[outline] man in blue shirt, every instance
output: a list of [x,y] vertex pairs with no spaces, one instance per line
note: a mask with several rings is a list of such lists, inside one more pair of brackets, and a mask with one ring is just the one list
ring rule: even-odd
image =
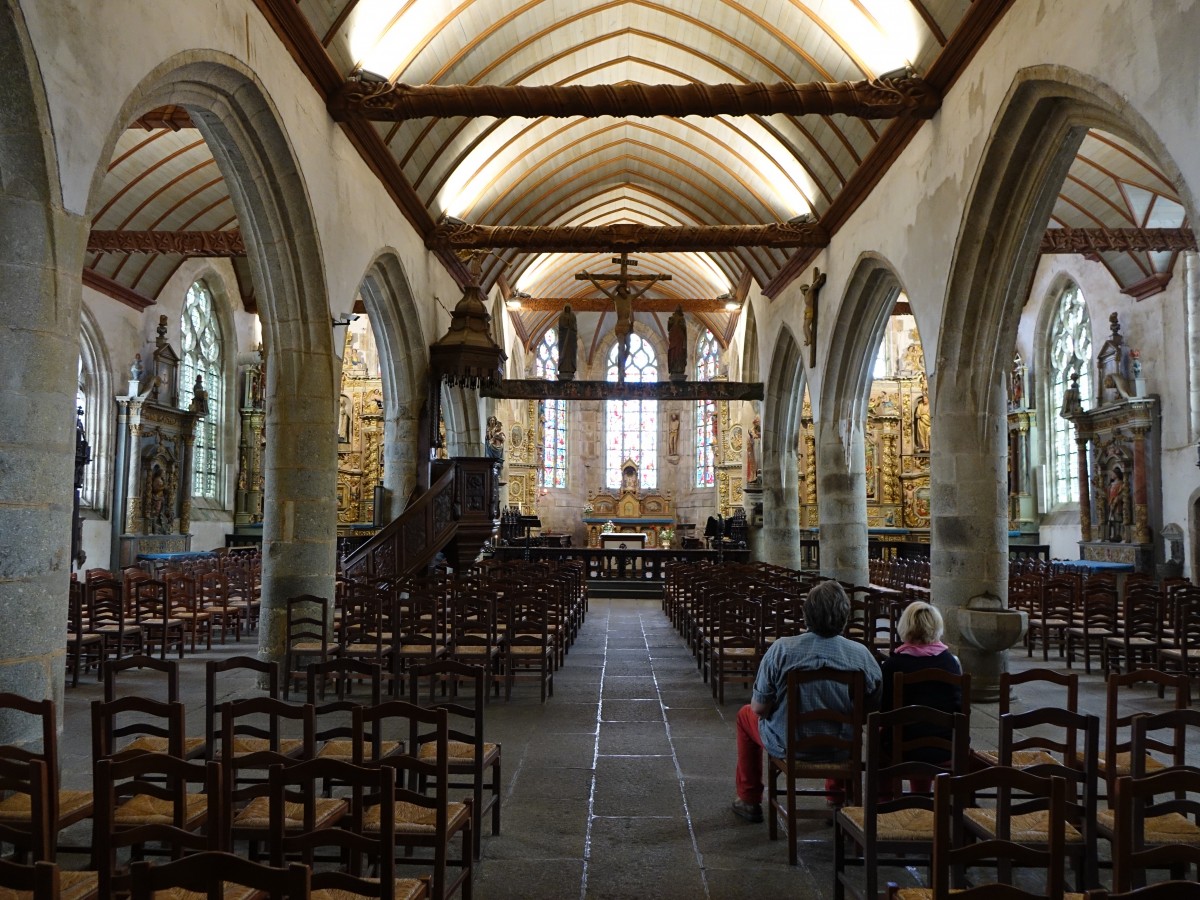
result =
[[[824,667],[847,671],[861,671],[864,675],[867,707],[871,708],[878,701],[882,680],[880,666],[866,646],[841,636],[851,613],[850,600],[837,581],[824,581],[810,590],[804,605],[807,633],[776,640],[764,655],[754,685],[750,704],[742,707],[737,716],[737,743],[736,798],[731,806],[735,815],[752,822],[762,822],[763,766],[763,749],[773,756],[783,757],[786,750],[787,712],[786,696],[788,671],[792,669],[815,669]],[[848,713],[853,709],[846,685],[830,682],[815,682],[805,687],[802,705],[804,709],[831,709]],[[837,729],[836,724],[816,722],[812,727]]]

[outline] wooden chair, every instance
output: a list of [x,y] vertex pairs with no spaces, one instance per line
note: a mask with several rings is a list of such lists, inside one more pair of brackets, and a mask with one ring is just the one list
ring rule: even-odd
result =
[[763,613],[761,603],[745,597],[725,600],[718,606],[716,627],[711,637],[710,664],[710,682],[713,696],[723,705],[725,685],[729,682],[742,685],[748,690],[753,684],[763,652]]
[[1162,595],[1154,585],[1127,585],[1122,603],[1122,620],[1119,633],[1106,641],[1107,665],[1108,671],[1129,673],[1140,668],[1151,668],[1156,662],[1164,624],[1165,605]]
[[1164,671],[1178,671],[1191,679],[1200,678],[1200,588],[1188,584],[1178,586],[1171,590],[1169,602],[1173,624],[1171,639],[1169,645],[1164,637],[1164,645],[1157,650],[1157,667]]
[[[1076,889],[1081,892],[1098,886],[1098,829],[1097,824],[1099,721],[1096,716],[1080,714],[1057,708],[1047,707],[1023,713],[1007,713],[1000,718],[1000,767],[1016,768],[1013,763],[1015,753],[1035,747],[1047,758],[1025,763],[1020,769],[1039,776],[1061,778],[1065,783],[1064,808],[1066,820],[1062,853],[1071,858],[1076,874]],[[1047,847],[1050,839],[1048,822],[1044,813],[1031,813],[1009,823],[1011,830],[1020,833],[1022,843]],[[999,824],[984,811],[972,815],[968,828],[978,840],[988,840],[999,836]]]
[[[54,702],[48,699],[35,701],[13,693],[0,693],[0,710],[10,722],[17,716],[34,716],[41,733],[41,750],[32,745],[0,745],[0,759],[21,762],[35,760],[45,763],[48,795],[48,817],[50,824],[50,840],[47,853],[40,858],[55,860],[59,833],[69,826],[92,817],[94,808],[92,791],[83,790],[63,790],[60,785],[57,717]],[[32,834],[36,820],[30,804],[18,794],[0,800],[0,826],[15,828],[28,827]]]
[[160,900],[164,897],[207,897],[213,900],[251,900],[265,895],[273,900],[310,900],[310,867],[301,863],[292,863],[283,868],[276,868],[244,859],[234,854],[221,851],[200,851],[170,862],[156,863],[145,861],[133,862],[130,867],[131,900]]
[[1049,660],[1049,647],[1052,642],[1058,644],[1060,659],[1065,649],[1067,631],[1073,624],[1078,581],[1072,576],[1057,576],[1046,580],[1043,584],[1036,614],[1029,617],[1027,639],[1028,654],[1032,656],[1034,641],[1040,641],[1044,662]]
[[1100,889],[1087,892],[1087,900],[1192,900],[1196,897],[1197,881],[1167,881],[1128,891],[1111,891]]
[[[494,686],[498,697],[501,681],[502,641],[497,628],[497,600],[493,592],[482,589],[466,589],[454,598],[451,621],[451,638],[450,657],[463,664],[482,667],[487,674],[489,685]],[[484,701],[491,695],[485,694]]]
[[80,671],[95,666],[99,678],[104,656],[104,637],[91,629],[84,617],[85,597],[85,585],[72,576],[69,588],[68,599],[69,603],[67,637],[67,670],[72,688],[78,686]]
[[[473,801],[474,857],[481,859],[482,816],[491,810],[491,834],[500,834],[502,745],[484,740],[484,705],[488,694],[483,667],[450,660],[442,660],[432,664],[411,669],[409,682],[410,702],[419,706],[420,679],[452,679],[456,686],[464,680],[473,683],[473,703],[469,706],[456,697],[456,701],[431,704],[428,708],[444,710],[457,723],[462,722],[461,728],[449,728],[448,770],[451,781],[448,787],[455,789],[465,788],[471,790]],[[416,745],[408,750],[424,761],[436,761],[438,732],[434,729],[416,735]],[[484,802],[485,789],[489,798]]]
[[897,672],[893,674],[892,687],[893,708],[899,708],[911,704],[915,701],[905,699],[906,690],[910,695],[919,687],[923,687],[922,692],[927,696],[931,696],[939,702],[935,709],[962,712],[970,725],[971,705],[970,699],[971,679],[970,673],[954,674],[940,669],[927,668],[911,672]]
[[182,620],[185,634],[190,640],[190,651],[196,652],[198,639],[201,634],[205,635],[207,651],[212,649],[212,617],[201,601],[196,579],[185,573],[171,573],[164,578],[171,616]]
[[[1001,673],[1000,680],[999,714],[1001,718],[1012,711],[1012,689],[1027,684],[1038,684],[1043,691],[1048,684],[1063,688],[1063,704],[1056,707],[1071,713],[1078,713],[1078,674],[1064,673],[1049,669],[1036,668],[1019,673]],[[1053,748],[1047,747],[1035,735],[1014,741],[1010,765],[1016,768],[1023,768],[1030,765],[1063,763],[1067,765],[1075,766],[1079,757],[1067,747],[1068,756],[1059,757],[1053,756]],[[998,751],[973,749],[971,753],[974,766],[1000,764]]]
[[1200,770],[1189,768],[1174,768],[1142,777],[1123,776],[1117,779],[1115,820],[1116,830],[1113,845],[1113,885],[1116,890],[1127,891],[1144,884],[1144,871],[1149,868],[1171,868],[1173,878],[1182,879],[1184,867],[1193,866],[1200,870],[1200,799]]
[[[1190,703],[1189,682],[1185,675],[1170,675],[1154,670],[1140,670],[1123,674],[1111,673],[1107,680],[1104,753],[1100,756],[1099,770],[1107,785],[1107,797],[1113,798],[1116,780],[1119,776],[1132,774],[1132,724],[1136,716],[1143,714],[1140,710],[1125,715],[1121,714],[1120,698],[1123,691],[1137,684],[1149,684],[1158,687],[1160,693],[1168,689],[1174,691],[1174,709],[1186,709]],[[1138,762],[1139,770],[1149,774],[1162,769],[1164,764],[1152,757]],[[1131,730],[1123,740],[1120,736],[1124,729]]]
[[[111,702],[118,698],[118,682],[126,682],[124,674],[136,669],[139,673],[146,669],[156,674],[153,678],[158,695],[168,703],[179,702],[179,689],[178,663],[173,660],[158,659],[146,655],[138,654],[110,662],[104,667],[104,702]],[[143,735],[122,749],[152,752],[169,752],[166,736]],[[206,737],[185,737],[183,756],[190,759],[206,755]],[[126,692],[122,696],[137,696],[147,699],[149,685],[144,677],[137,682],[137,694]]]
[[[206,692],[205,715],[206,759],[220,759],[223,735],[218,716],[228,698],[219,692],[219,675],[235,672],[253,672],[261,676],[266,682],[266,696],[273,699],[279,699],[280,679],[278,662],[261,660],[247,656],[237,656],[224,659],[206,661],[205,672]],[[241,752],[269,748],[269,738],[240,732],[237,736]],[[291,744],[284,747],[298,749],[298,745]]]
[[199,576],[197,587],[201,608],[211,617],[211,628],[220,627],[220,643],[226,645],[228,632],[233,631],[236,643],[241,641],[243,626],[248,617],[247,606],[231,598],[227,576],[221,571],[208,571]]
[[56,836],[54,803],[51,797],[46,763],[41,758],[0,757],[0,805],[22,810],[25,815],[0,818],[0,844],[12,844],[20,861],[31,855],[34,861],[54,861]]
[[1106,583],[1099,583],[1094,579],[1089,579],[1083,590],[1077,623],[1067,629],[1066,655],[1068,669],[1073,665],[1076,652],[1082,650],[1086,673],[1091,674],[1091,660],[1093,651],[1098,652],[1102,671],[1107,671],[1107,653],[1108,641],[1119,634],[1117,591]]
[[536,679],[540,683],[542,703],[549,696],[553,696],[553,684],[555,649],[549,630],[549,614],[545,600],[524,597],[512,598],[505,596],[508,614],[503,661],[506,700],[510,699],[514,683],[519,679]]
[[94,896],[94,884],[88,893],[64,892],[60,880],[60,871],[55,863],[47,861],[39,861],[29,865],[0,858],[0,896],[16,898],[23,900],[65,900],[69,898]]
[[[378,664],[352,658],[340,658],[312,664],[308,667],[307,702],[313,706],[316,718],[315,740],[317,747],[316,757],[351,762],[355,757],[353,711],[364,702],[360,699],[346,699],[350,682],[357,680],[365,682],[368,689],[370,706],[378,705],[382,698],[382,678]],[[319,702],[323,689],[330,679],[335,683],[338,700],[323,703]],[[385,757],[400,752],[404,746],[401,741],[382,741],[380,751]],[[368,754],[367,759],[373,761],[374,757]]]
[[[927,707],[909,706],[882,713],[871,713],[867,721],[866,787],[863,806],[843,808],[836,813],[834,841],[835,870],[834,897],[843,900],[847,886],[854,890],[846,870],[850,865],[863,867],[866,890],[860,895],[874,900],[879,894],[879,869],[886,865],[912,866],[914,856],[929,858],[934,837],[933,798],[927,794],[901,793],[888,800],[881,799],[879,785],[898,784],[907,779],[929,780],[940,774],[964,773],[968,764],[969,734],[965,714],[941,712]],[[946,753],[946,763],[931,763],[912,758],[916,753],[931,749]],[[910,729],[925,731],[932,728],[951,737],[906,737]],[[859,855],[852,857],[848,852],[848,843],[858,848]],[[889,749],[885,752],[885,736]]]
[[336,654],[330,639],[329,604],[327,600],[313,595],[300,595],[286,600],[286,620],[284,674],[284,700],[288,699],[293,682],[306,678],[308,664],[312,662],[324,662]]
[[185,621],[174,615],[164,582],[156,579],[147,579],[139,582],[133,587],[133,599],[136,621],[145,634],[146,649],[149,654],[157,646],[161,660],[165,659],[169,649],[178,647],[178,657],[183,658],[185,646]]
[[182,760],[186,757],[186,741],[184,727],[185,708],[181,702],[159,702],[136,696],[126,696],[110,701],[94,700],[91,705],[93,763],[105,758],[124,758],[148,752],[168,754]]
[[[979,897],[1064,898],[1065,892],[1063,853],[1065,845],[1065,782],[1059,777],[1038,777],[1030,772],[1002,767],[993,767],[962,776],[939,775],[934,782],[934,814],[936,825],[931,864],[931,890],[925,895],[938,899]],[[1017,867],[1045,869],[1044,892],[1034,893],[1012,886],[1013,869]],[[1035,810],[1045,822],[1046,841],[1030,845],[1018,829],[1021,820]],[[995,837],[981,842],[971,839],[970,824],[984,812],[997,824]],[[996,877],[972,887],[963,879],[966,869],[983,865],[996,866]],[[996,796],[996,807],[985,811],[975,805],[975,797],[985,791]],[[899,896],[909,900],[911,893],[902,890]],[[1001,891],[996,883],[1010,889]]]
[[[862,733],[865,717],[865,680],[862,672],[819,668],[809,670],[793,669],[788,671],[786,692],[787,726],[786,755],[782,758],[768,756],[769,837],[774,841],[778,836],[778,819],[782,815],[787,831],[789,865],[797,865],[798,859],[796,824],[800,817],[829,817],[823,803],[819,810],[802,810],[797,807],[797,796],[826,796],[825,780],[842,782],[846,806],[862,806]],[[798,788],[797,781],[821,780],[820,789]],[[850,713],[841,713],[836,707],[850,706]],[[778,783],[781,776],[785,779],[782,795]]]
[[[96,800],[94,839],[99,891],[101,898],[114,897],[129,890],[128,870],[118,864],[118,850],[125,847],[134,848],[135,856],[147,843],[163,843],[177,856],[187,851],[222,850],[225,824],[222,818],[222,775],[218,765],[211,762],[192,762],[157,753],[141,753],[120,759],[100,758],[94,765],[93,783]],[[199,785],[200,791],[190,791],[188,785]]]
[[[448,713],[443,709],[425,709],[403,701],[390,700],[371,708],[359,707],[355,712],[355,765],[366,763],[365,748],[375,743],[375,755],[379,756],[378,744],[385,733],[407,733],[411,745],[432,726],[435,734],[433,759],[422,759],[408,754],[388,756],[375,765],[393,766],[397,771],[395,790],[396,848],[405,848],[406,854],[399,862],[432,867],[432,896],[441,900],[459,891],[465,900],[470,899],[474,855],[472,798],[452,802],[449,798],[449,736]],[[423,793],[417,788],[421,782],[434,786],[432,796]],[[409,854],[418,849],[431,852],[433,857],[415,858]],[[460,840],[460,853],[451,857],[452,843],[457,836]],[[452,880],[447,873],[451,863],[459,870]],[[368,819],[367,830],[373,831],[376,825]]]
[[[396,769],[389,766],[361,767],[341,760],[319,759],[299,763],[290,767],[272,767],[269,778],[271,862],[280,867],[288,856],[297,856],[312,870],[311,881],[313,890],[330,897],[360,896],[396,900],[418,900],[427,896],[427,882],[419,879],[399,879],[395,878],[396,810]],[[335,782],[348,794],[346,815],[337,822],[330,822],[318,802],[318,784]],[[318,851],[335,847],[342,862],[338,869],[314,868]]]
[[143,653],[145,636],[142,628],[132,613],[128,615],[121,582],[114,577],[99,577],[94,579],[89,579],[86,585],[85,600],[87,610],[86,627],[88,631],[101,635],[103,641],[102,660],[120,658],[127,653]]

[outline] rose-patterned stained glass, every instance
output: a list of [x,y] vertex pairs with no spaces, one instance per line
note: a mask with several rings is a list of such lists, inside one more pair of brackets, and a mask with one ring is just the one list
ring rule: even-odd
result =
[[[696,473],[695,486],[701,488],[715,486],[716,403],[712,400],[698,400],[695,405],[695,441]],[[719,346],[711,331],[706,329],[699,339],[697,350],[696,382],[711,381],[718,374],[719,356]]]
[[[561,399],[548,399],[539,403],[541,462],[539,476],[541,484],[546,487],[563,488],[567,487],[567,434],[566,401]],[[546,333],[535,354],[534,373],[536,377],[547,379],[556,377],[558,369],[559,349],[556,329],[550,329]]]
[[[639,466],[641,489],[654,489],[657,485],[657,455],[658,417],[657,400],[607,400],[606,405],[605,456],[605,484],[608,489],[619,489],[622,484],[622,465],[630,458]],[[658,380],[656,355],[652,346],[633,333],[630,337],[630,349],[625,368],[625,382],[654,382]],[[617,382],[617,346],[614,342],[608,356],[607,381]]]
[[213,501],[220,501],[220,475],[222,455],[220,443],[222,420],[224,384],[222,357],[222,339],[210,292],[202,281],[191,285],[186,297],[181,324],[181,355],[179,401],[182,408],[188,408],[193,398],[196,375],[200,375],[208,398],[208,414],[196,422],[193,450],[192,494]]

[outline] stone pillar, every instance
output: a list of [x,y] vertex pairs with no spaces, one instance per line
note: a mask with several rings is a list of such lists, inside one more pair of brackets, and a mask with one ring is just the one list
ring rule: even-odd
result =
[[394,404],[395,412],[388,415],[384,425],[384,445],[383,482],[388,494],[387,504],[382,521],[386,523],[399,516],[405,507],[417,483],[419,460],[419,441],[421,424],[417,412],[407,403]]
[[821,574],[858,585],[865,585],[869,582],[865,458],[862,421],[836,420],[823,420],[815,423],[816,454],[820,529]]
[[1187,328],[1187,380],[1189,392],[1189,441],[1195,441],[1200,433],[1200,255],[1195,251],[1186,251],[1184,255],[1185,263],[1185,308]]
[[[75,376],[80,347],[81,266],[89,221],[48,207],[21,181],[25,174],[15,167],[0,184],[0,344],[0,539],[0,672],[5,690],[33,699],[50,698],[61,704],[63,694],[73,496]],[[19,743],[40,737],[40,729],[0,719],[0,743]]]
[[1006,442],[1007,420],[1004,410],[1004,387],[1001,373],[993,381],[991,402],[971,397],[967,391],[939,390],[932,423],[931,472],[931,597],[946,619],[946,642],[960,658],[964,671],[971,673],[973,697],[996,697],[999,679],[1007,664],[1007,651],[985,650],[963,639],[957,614],[976,597],[975,607],[1006,604],[1008,587]]
[[[268,396],[266,421],[265,488],[261,621],[259,647],[259,658],[282,661],[284,651],[287,598],[309,593],[333,602],[336,559],[336,474],[337,470],[334,367],[330,353],[310,348],[271,345],[268,355]],[[287,323],[291,329],[300,330],[296,323]]]
[[763,517],[762,528],[751,528],[752,550],[756,559],[772,564],[795,569],[800,568],[798,495],[797,490],[797,457],[795,451],[786,448],[779,452],[764,453],[761,470]]
[[1086,435],[1080,435],[1077,430],[1076,440],[1079,488],[1079,506],[1081,537],[1081,542],[1088,542],[1092,541],[1091,512],[1091,486],[1088,461],[1090,436]]

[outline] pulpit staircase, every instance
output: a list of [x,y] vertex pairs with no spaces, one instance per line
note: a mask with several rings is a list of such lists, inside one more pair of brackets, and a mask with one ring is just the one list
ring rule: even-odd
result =
[[422,573],[441,552],[456,572],[466,571],[474,562],[485,542],[494,535],[499,524],[499,462],[487,457],[457,457],[431,462],[430,487],[417,496],[398,517],[345,557],[342,567],[344,576],[350,578],[386,579]]

